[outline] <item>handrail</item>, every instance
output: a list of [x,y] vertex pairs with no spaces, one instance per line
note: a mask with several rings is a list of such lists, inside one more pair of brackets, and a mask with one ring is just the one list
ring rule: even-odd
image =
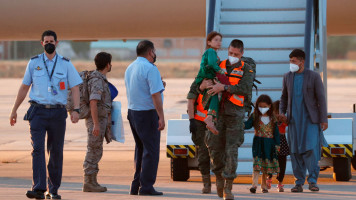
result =
[[305,1],[307,2],[306,8],[305,27],[304,43],[305,59],[305,67],[311,69],[312,69],[312,66],[310,66],[311,60],[313,56],[310,56],[314,54],[314,50],[311,49],[311,43],[315,41],[312,41],[312,33],[311,35],[312,30],[314,15],[313,17],[314,11],[314,0]]
[[212,31],[214,30],[214,26],[215,10],[216,0],[206,0],[209,1],[208,17],[208,21],[207,26],[206,35]]

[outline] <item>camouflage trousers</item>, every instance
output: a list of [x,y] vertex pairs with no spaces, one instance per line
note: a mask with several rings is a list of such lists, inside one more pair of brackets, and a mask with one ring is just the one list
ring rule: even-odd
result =
[[244,108],[236,108],[236,116],[226,115],[223,113],[218,117],[217,128],[220,134],[215,135],[209,131],[207,133],[206,140],[212,161],[212,171],[217,175],[221,175],[227,179],[233,179],[237,177],[236,171],[238,162],[238,148],[243,144],[244,140],[244,126],[243,122],[244,118]]
[[197,127],[197,131],[196,132],[192,134],[192,140],[194,143],[195,144],[198,157],[198,166],[200,171],[202,175],[206,175],[210,174],[210,159],[209,152],[207,146],[205,142],[206,130],[206,125],[204,122],[197,120],[195,120],[195,123]]
[[92,119],[90,116],[86,121],[85,120],[88,134],[87,141],[87,150],[86,155],[83,166],[85,176],[86,175],[90,175],[99,171],[98,164],[102,157],[103,153],[103,143],[108,120],[107,118],[99,118],[100,127],[100,131],[99,136],[94,136],[92,133],[94,124]]

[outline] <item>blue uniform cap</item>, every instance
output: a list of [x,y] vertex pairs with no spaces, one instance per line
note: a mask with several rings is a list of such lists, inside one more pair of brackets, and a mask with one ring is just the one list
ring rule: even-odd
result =
[[114,85],[109,82],[108,81],[109,90],[110,89],[111,96],[111,100],[112,102],[114,98],[115,99],[118,94],[118,91]]

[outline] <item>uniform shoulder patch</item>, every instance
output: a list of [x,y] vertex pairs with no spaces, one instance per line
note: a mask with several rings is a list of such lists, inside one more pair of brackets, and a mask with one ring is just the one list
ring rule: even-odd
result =
[[35,59],[39,57],[37,54],[36,56],[32,57],[31,60]]
[[68,62],[70,61],[70,59],[65,57],[62,57],[62,59]]

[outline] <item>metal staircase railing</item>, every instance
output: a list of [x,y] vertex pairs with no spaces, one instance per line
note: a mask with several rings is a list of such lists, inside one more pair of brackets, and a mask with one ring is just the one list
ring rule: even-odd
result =
[[325,92],[327,95],[327,51],[326,20],[327,4],[326,0],[308,0],[307,3],[306,13],[305,34],[305,51],[306,55],[305,66],[312,70],[317,72],[321,74],[323,81]]

